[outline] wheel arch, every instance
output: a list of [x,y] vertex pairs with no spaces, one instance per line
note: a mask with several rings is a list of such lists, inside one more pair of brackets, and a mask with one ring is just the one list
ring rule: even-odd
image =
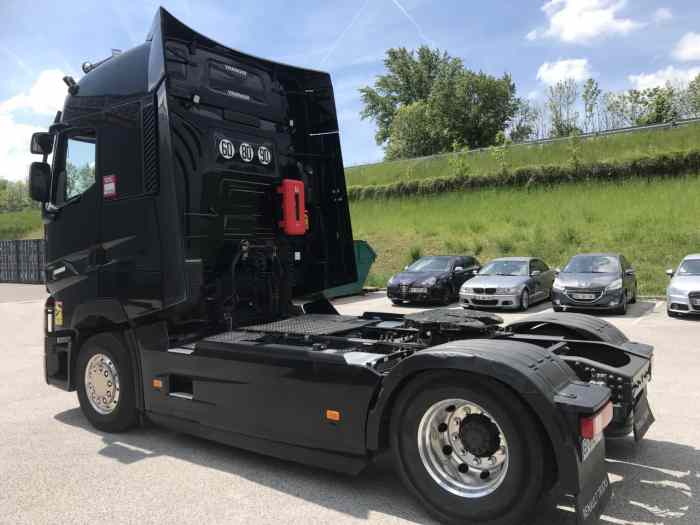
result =
[[[383,382],[377,401],[369,413],[367,427],[367,449],[377,451],[388,446],[390,423],[395,403],[403,389],[411,382],[431,372],[453,371],[477,379],[486,379],[506,389],[518,397],[528,409],[536,421],[553,460],[552,470],[565,487],[570,488],[574,492],[578,492],[578,468],[575,447],[571,440],[570,426],[555,404],[551,397],[515,367],[501,361],[495,361],[467,347],[476,340],[465,340],[442,345],[415,354],[395,367]],[[525,343],[500,340],[481,340],[490,347],[495,347],[494,343],[507,346],[509,351],[519,347],[521,352],[543,352],[541,348]],[[455,343],[460,343],[461,348],[455,348]]]

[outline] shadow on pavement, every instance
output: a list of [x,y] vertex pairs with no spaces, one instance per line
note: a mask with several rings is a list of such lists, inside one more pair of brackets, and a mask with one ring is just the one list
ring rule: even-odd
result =
[[567,308],[566,311],[569,312],[583,313],[604,318],[638,318],[647,315],[653,311],[657,304],[655,301],[645,301],[639,300],[637,303],[628,305],[628,310],[625,316],[602,310]]
[[[92,432],[102,438],[105,447],[99,453],[127,465],[159,456],[168,456],[228,473],[305,500],[358,518],[367,519],[373,511],[418,523],[431,524],[436,523],[408,493],[394,473],[388,455],[382,455],[356,478],[273,458],[147,425],[124,434],[105,434],[91,427],[79,409],[75,408],[55,415],[56,421]],[[630,437],[620,440],[607,440],[608,468],[612,478],[614,494],[601,522],[606,523],[669,523],[681,525],[697,525],[700,521],[700,451],[692,447],[663,441],[645,440],[636,445]],[[531,525],[574,525],[575,519],[571,498],[557,494],[556,489],[544,499]]]

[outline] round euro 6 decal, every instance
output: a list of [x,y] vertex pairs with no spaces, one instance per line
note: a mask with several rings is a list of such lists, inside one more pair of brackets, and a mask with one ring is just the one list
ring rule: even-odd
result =
[[264,146],[260,146],[258,149],[258,158],[261,164],[265,165],[269,165],[272,160],[272,155],[271,151],[268,147]]
[[249,143],[242,142],[239,149],[240,153],[241,159],[246,162],[250,162],[253,160],[255,153],[253,148]]
[[227,139],[223,138],[219,140],[218,149],[220,156],[226,159],[232,159],[235,155],[235,147],[233,143]]

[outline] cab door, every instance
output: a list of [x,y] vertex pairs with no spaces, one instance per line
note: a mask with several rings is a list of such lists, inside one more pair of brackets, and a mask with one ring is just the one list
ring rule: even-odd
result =
[[84,297],[95,297],[97,293],[97,274],[95,264],[95,247],[99,239],[100,223],[101,189],[97,183],[99,164],[96,147],[98,138],[96,128],[86,125],[64,132],[59,136],[54,161],[50,202],[45,204],[43,212],[46,241],[46,281],[48,290],[56,301],[56,329],[68,328],[74,310]]

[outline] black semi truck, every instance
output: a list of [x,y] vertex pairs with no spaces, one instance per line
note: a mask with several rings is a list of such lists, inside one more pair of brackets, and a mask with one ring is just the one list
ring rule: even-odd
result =
[[441,308],[409,315],[368,312],[359,317],[340,316],[320,292],[356,280],[352,235],[332,85],[328,74],[275,63],[232,50],[196,33],[160,8],[145,43],[94,65],[86,63],[79,83],[67,76],[68,96],[49,131],[32,136],[31,151],[44,157],[30,167],[30,193],[42,205],[47,251],[45,277],[50,296],[45,305],[45,375],[47,383],[77,393],[82,410],[92,425],[105,432],[122,432],[147,420],[181,431],[277,457],[353,474],[361,471],[379,452],[389,449],[401,479],[433,515],[445,523],[502,525],[522,523],[541,497],[555,483],[574,498],[579,523],[595,522],[611,493],[605,462],[605,436],[641,438],[653,421],[645,390],[652,374],[652,347],[631,341],[604,320],[575,314],[534,316],[506,327],[494,314]]

